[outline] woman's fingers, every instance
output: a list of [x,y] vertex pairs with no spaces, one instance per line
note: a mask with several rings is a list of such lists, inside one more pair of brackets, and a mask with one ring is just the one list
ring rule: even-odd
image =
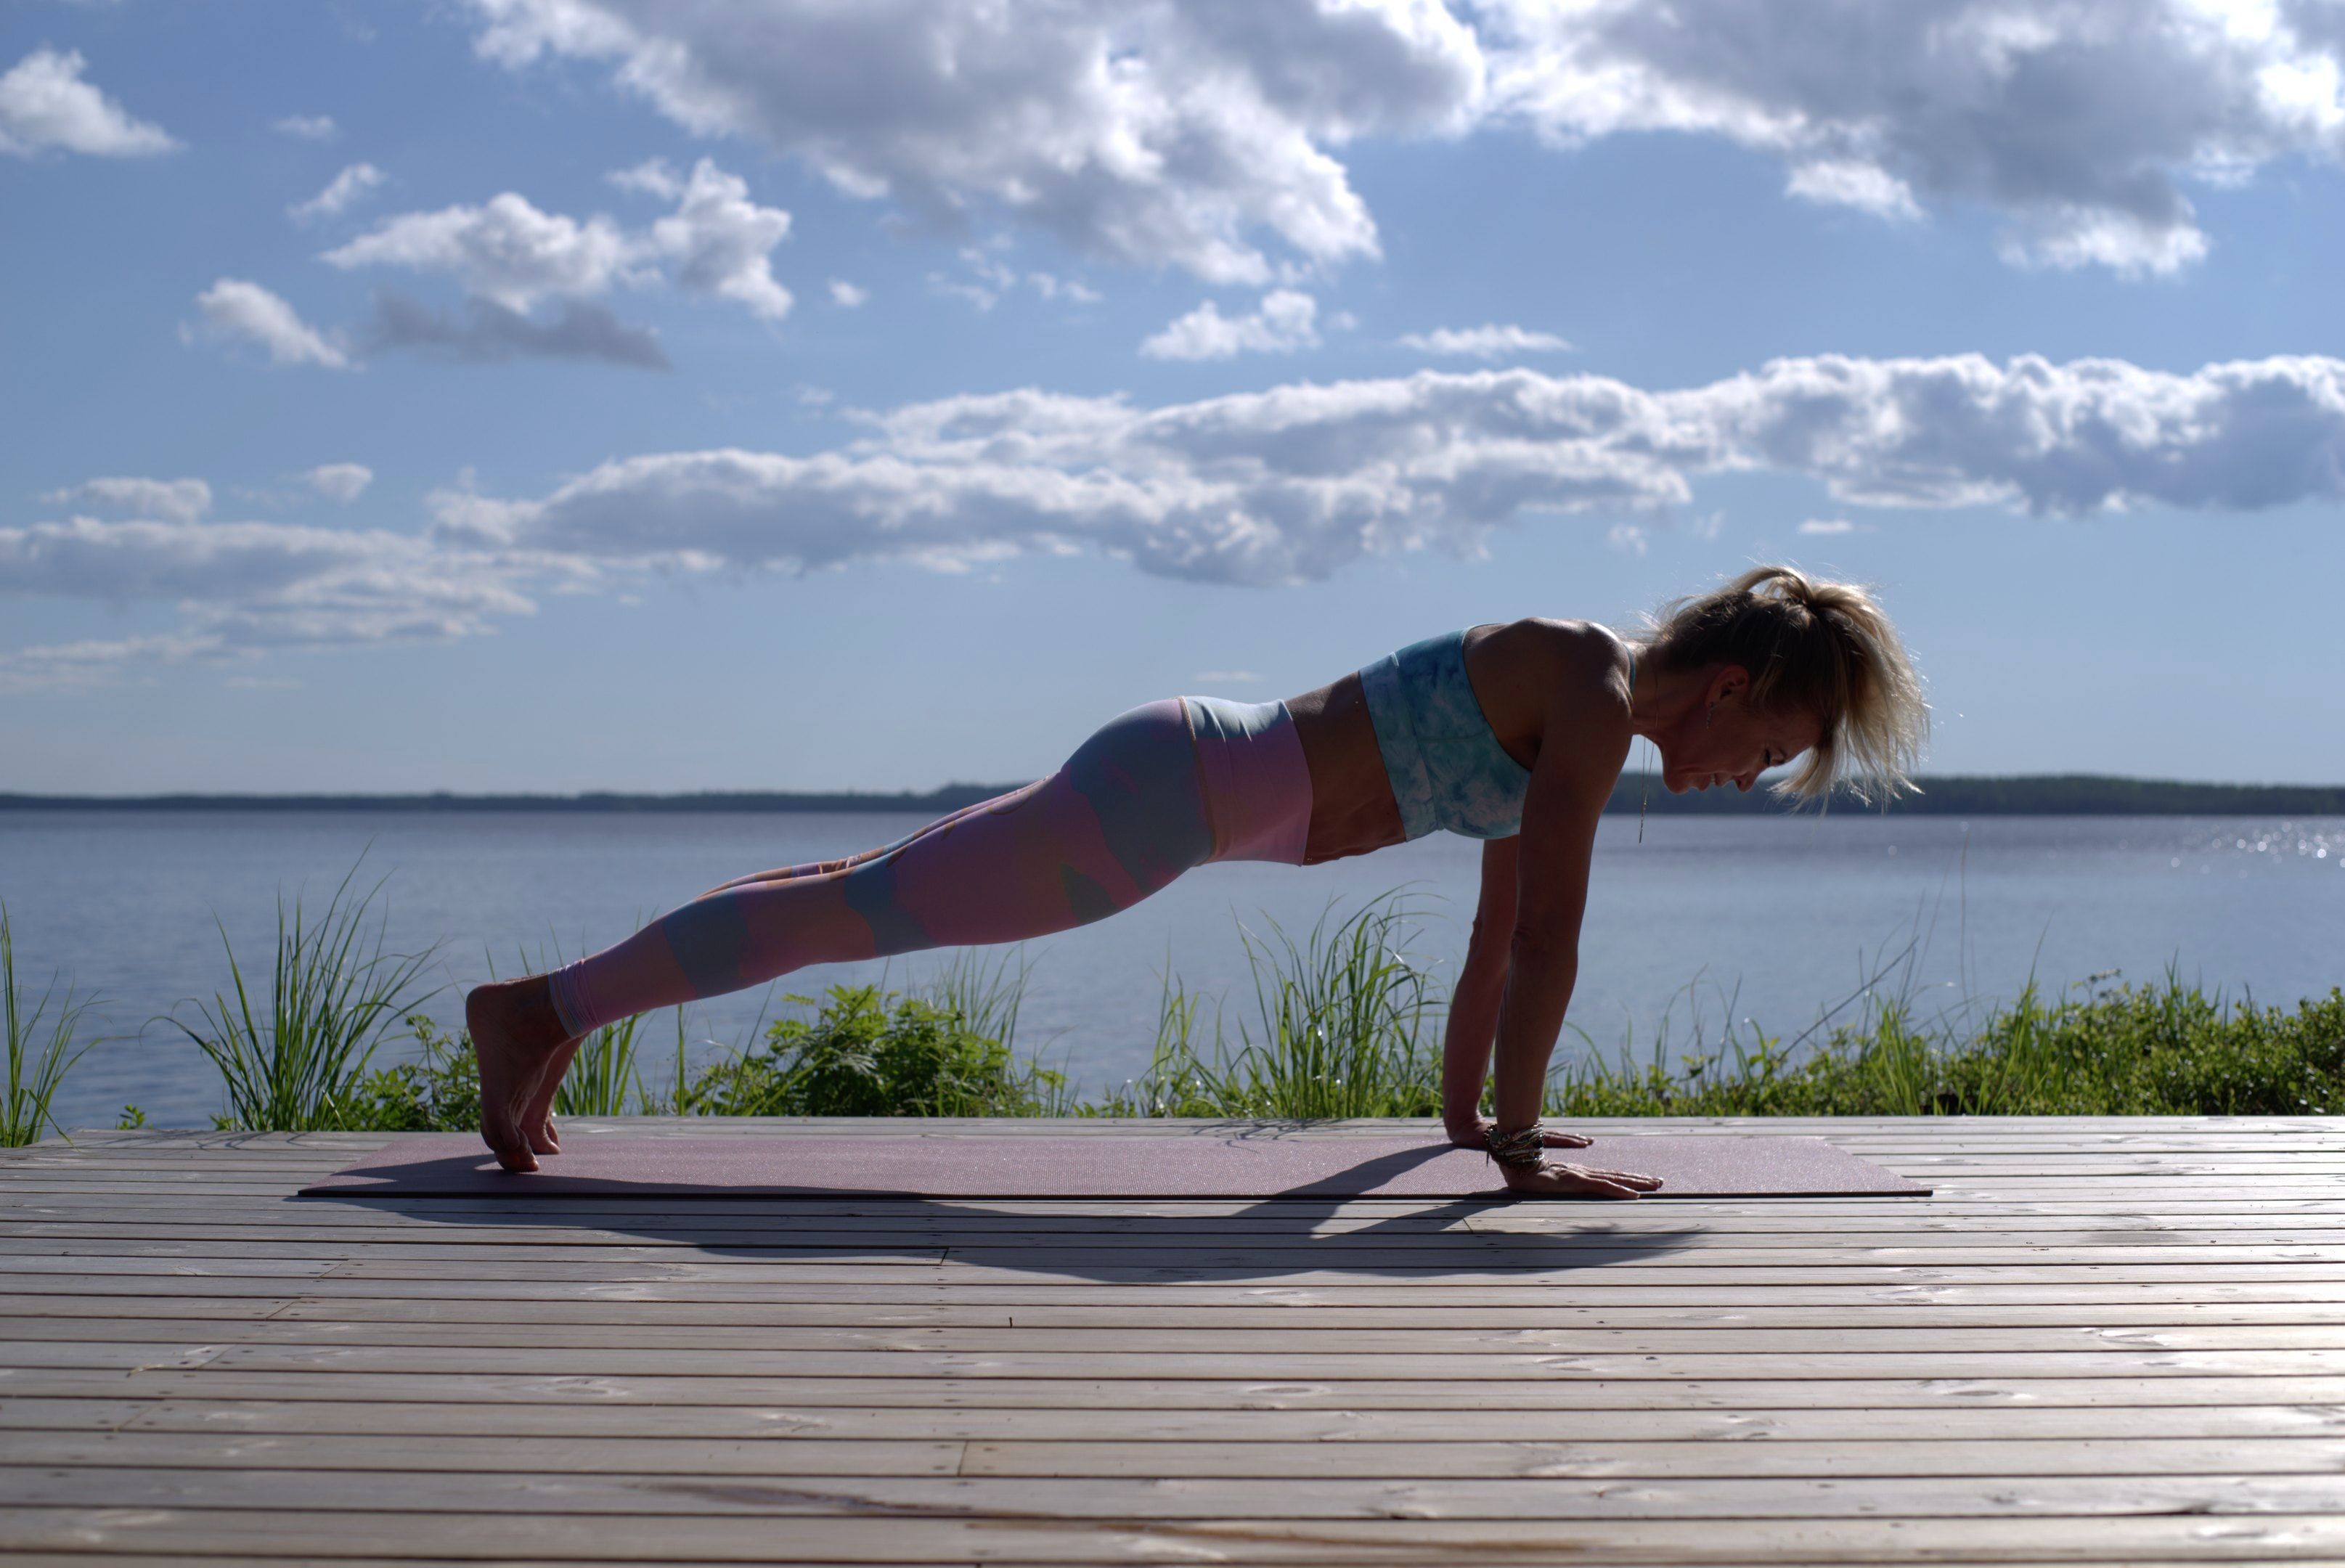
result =
[[1663,1179],[1639,1173],[1572,1165],[1558,1165],[1555,1168],[1568,1170],[1580,1177],[1644,1191],[1656,1190],[1663,1186]]
[[1552,1129],[1544,1129],[1543,1143],[1548,1147],[1587,1147],[1593,1141],[1589,1137]]
[[1581,1195],[1630,1200],[1663,1186],[1662,1179],[1635,1172],[1617,1171],[1550,1161],[1533,1170],[1508,1170],[1508,1185],[1515,1190],[1536,1193]]

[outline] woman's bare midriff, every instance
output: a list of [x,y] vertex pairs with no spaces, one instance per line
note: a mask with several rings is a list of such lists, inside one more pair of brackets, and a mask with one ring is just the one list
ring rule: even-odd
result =
[[1304,864],[1315,864],[1362,854],[1403,841],[1403,827],[1357,673],[1353,673],[1288,702],[1311,780],[1313,802]]
[[[1310,774],[1314,800],[1304,864],[1314,864],[1363,854],[1403,841],[1403,828],[1357,673],[1287,701]],[[1476,626],[1467,632],[1465,653],[1469,683],[1503,750],[1528,769],[1538,756],[1544,710],[1543,692],[1557,675],[1559,636],[1570,636],[1578,623],[1528,620]]]

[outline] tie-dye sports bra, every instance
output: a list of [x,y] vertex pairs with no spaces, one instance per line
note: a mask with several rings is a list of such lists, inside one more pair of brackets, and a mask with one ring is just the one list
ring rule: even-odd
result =
[[1529,773],[1500,746],[1469,683],[1463,655],[1464,629],[1416,642],[1364,667],[1358,674],[1407,840],[1439,829],[1485,840],[1518,833]]

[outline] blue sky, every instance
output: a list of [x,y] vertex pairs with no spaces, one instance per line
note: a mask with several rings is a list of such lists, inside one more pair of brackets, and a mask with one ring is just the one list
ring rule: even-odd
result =
[[2344,5],[2148,5],[1452,3],[665,5],[647,0],[452,0],[411,4],[21,0],[0,14],[0,788],[36,791],[884,788],[1035,776],[1113,712],[1173,692],[1285,697],[1436,630],[1531,613],[1615,623],[1758,560],[1876,584],[1932,684],[1934,772],[2096,771],[2214,780],[2345,781],[2345,733],[2331,685],[2345,475]]

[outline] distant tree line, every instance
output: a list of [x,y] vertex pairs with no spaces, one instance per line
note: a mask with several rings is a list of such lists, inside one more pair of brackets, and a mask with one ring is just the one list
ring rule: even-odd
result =
[[[701,792],[686,794],[181,794],[128,796],[0,794],[0,810],[535,812],[539,813],[851,812],[940,814],[995,795],[1014,785],[955,784],[928,792]],[[1953,815],[2046,814],[2345,816],[2345,786],[2201,784],[2085,774],[2000,776],[1944,775],[1920,779],[1920,792],[1883,807],[1836,795],[1832,811]],[[1623,774],[1607,812],[1635,814],[1647,795],[1651,814],[1781,814],[1787,806],[1763,787],[1744,794],[1731,788],[1672,795],[1640,772]]]

